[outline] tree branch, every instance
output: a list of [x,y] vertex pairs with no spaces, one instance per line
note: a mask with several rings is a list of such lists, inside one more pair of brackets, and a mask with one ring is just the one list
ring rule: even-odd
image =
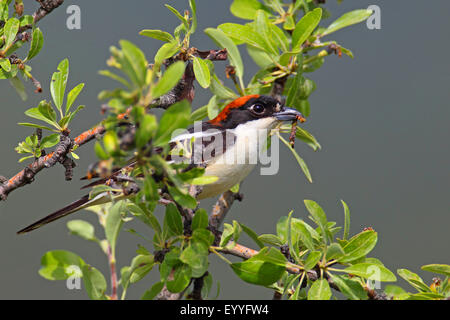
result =
[[[73,141],[63,138],[55,149],[55,151],[48,154],[37,159],[14,176],[0,185],[0,200],[6,200],[9,193],[34,181],[35,175],[45,168],[49,168],[61,160],[65,160],[68,153],[75,145],[80,146],[94,139],[97,135],[101,135],[105,130],[103,126],[97,126],[92,129],[85,131],[74,139]],[[65,135],[61,135],[62,138]]]
[[[237,243],[232,249],[228,249],[224,247],[216,247],[214,248],[216,251],[242,258],[246,260],[249,259],[259,253],[259,251],[243,246]],[[368,294],[368,298],[372,300],[388,300],[385,294],[379,293],[372,289],[366,287],[364,288]],[[305,271],[294,264],[288,263],[285,269],[290,273],[295,274],[299,274]],[[319,274],[317,270],[309,270],[305,272],[307,276],[310,281],[315,281],[320,278]],[[329,277],[325,277],[329,284],[331,288],[335,290],[340,292],[339,288]]]
[[[34,24],[35,24],[61,5],[63,4],[64,0],[37,0],[40,4],[41,5],[36,11],[33,15],[33,20]],[[19,32],[22,32],[26,30],[34,28],[32,24],[28,24],[23,26],[19,28]]]

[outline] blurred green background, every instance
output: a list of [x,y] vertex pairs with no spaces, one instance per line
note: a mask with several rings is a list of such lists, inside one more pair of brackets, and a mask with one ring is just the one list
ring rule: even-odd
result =
[[[273,233],[278,219],[294,208],[294,217],[308,218],[302,199],[313,199],[323,206],[330,220],[343,222],[343,211],[339,201],[343,199],[349,204],[352,215],[351,233],[356,233],[365,227],[373,227],[379,234],[378,244],[371,255],[379,258],[392,270],[405,267],[431,280],[431,275],[420,271],[420,265],[432,263],[450,263],[449,247],[450,135],[450,102],[449,19],[450,1],[440,0],[431,2],[403,0],[393,1],[345,0],[342,4],[329,0],[326,6],[333,16],[321,24],[326,26],[345,12],[377,4],[381,9],[382,30],[369,30],[364,23],[337,32],[330,37],[354,52],[355,59],[333,56],[326,58],[325,66],[310,76],[318,85],[310,100],[312,113],[305,127],[317,137],[324,149],[316,153],[298,141],[295,147],[308,163],[315,183],[308,183],[288,150],[281,148],[279,173],[274,176],[260,176],[256,169],[243,184],[244,201],[235,205],[227,217],[228,222],[235,219],[253,228],[259,233]],[[24,111],[42,99],[49,99],[49,80],[59,61],[68,56],[70,62],[69,88],[84,81],[86,86],[77,102],[86,106],[73,123],[73,132],[78,133],[102,120],[97,92],[115,87],[117,83],[98,75],[97,70],[105,69],[109,46],[117,44],[119,39],[127,39],[139,45],[150,60],[162,43],[137,35],[143,28],[173,31],[179,21],[163,5],[169,3],[181,11],[188,7],[187,1],[93,1],[68,1],[38,24],[44,34],[44,46],[38,57],[31,62],[33,73],[42,83],[44,92],[36,95],[31,84],[26,83],[29,99],[23,103],[6,80],[0,83],[1,118],[0,125],[1,175],[10,177],[24,167],[16,161],[21,157],[13,151],[16,144],[32,132],[15,124],[26,120]],[[12,193],[6,202],[0,202],[0,299],[86,299],[85,290],[68,290],[63,281],[53,283],[38,276],[41,255],[49,250],[64,249],[72,251],[107,274],[106,259],[96,245],[69,235],[66,226],[67,218],[25,236],[16,236],[15,231],[82,195],[80,181],[65,182],[62,165],[40,173],[35,182]],[[273,295],[270,290],[245,284],[218,258],[212,257],[211,273],[221,286],[220,299],[269,299]],[[217,48],[201,30],[226,22],[243,22],[230,14],[230,1],[197,0],[199,27],[192,39],[192,45],[202,50]],[[144,240],[126,232],[121,233],[117,251],[119,268],[129,264],[139,243],[145,245]],[[66,7],[75,3],[81,7],[81,30],[67,30],[66,25]],[[91,144],[80,148],[75,177],[82,176],[89,164],[95,159]],[[146,279],[129,288],[128,298],[138,298],[157,279],[158,273],[154,269]],[[207,103],[211,93],[197,85],[197,94],[192,108],[200,107]],[[247,81],[258,69],[242,49]],[[72,217],[97,222],[94,214],[86,211]],[[139,223],[132,222],[124,227],[147,232]],[[26,13],[33,12],[38,4],[26,2]],[[214,201],[205,201],[202,206],[209,209]],[[399,284],[407,287],[406,283],[399,279]]]

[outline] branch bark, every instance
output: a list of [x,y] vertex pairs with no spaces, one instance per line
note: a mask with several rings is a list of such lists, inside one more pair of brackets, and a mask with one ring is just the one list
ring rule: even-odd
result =
[[229,190],[222,194],[217,201],[213,207],[212,211],[209,218],[209,224],[211,228],[217,231],[223,222],[226,216],[235,200],[242,201],[243,197],[241,193],[235,193]]
[[[33,15],[33,19],[34,23],[35,24],[49,14],[55,9],[59,7],[59,6],[63,4],[64,0],[37,0],[40,4],[41,5],[36,11]],[[29,24],[23,26],[19,28],[19,32],[22,32],[26,30],[34,28],[33,27],[33,25]]]

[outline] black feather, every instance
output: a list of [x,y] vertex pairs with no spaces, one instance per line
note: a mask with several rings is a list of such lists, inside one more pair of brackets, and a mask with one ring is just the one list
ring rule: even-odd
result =
[[75,201],[68,205],[47,216],[28,226],[24,228],[17,232],[17,234],[23,234],[29,232],[49,223],[61,218],[73,212],[73,210],[83,205],[89,201],[89,195],[85,195],[80,199],[76,201]]

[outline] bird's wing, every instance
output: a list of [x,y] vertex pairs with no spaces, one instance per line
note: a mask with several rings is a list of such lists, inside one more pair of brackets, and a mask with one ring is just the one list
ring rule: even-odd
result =
[[[111,202],[111,195],[106,192],[102,192],[90,200],[88,194],[79,199],[24,228],[17,232],[19,234],[23,234],[29,232],[56,220],[78,211],[95,205],[99,205]],[[200,137],[205,138],[197,141],[202,142],[202,148],[197,149],[203,151],[214,142],[218,142],[222,144],[222,148],[214,149],[211,153],[212,157],[218,156],[221,153],[225,152],[227,146],[230,145],[230,139],[225,139],[226,131],[204,132],[212,127],[207,124],[202,126],[202,131],[199,133],[189,129],[187,133],[178,136],[170,141],[170,149],[172,150],[180,143],[184,143],[192,138],[196,139]],[[116,169],[107,177],[101,178],[82,187],[82,189],[104,184],[122,172],[122,169],[133,169],[136,163],[132,158],[124,168]],[[128,197],[122,193],[114,195],[114,200],[118,200]],[[202,152],[201,161],[208,162]],[[161,153],[162,148],[153,150],[157,153]],[[169,154],[165,160],[171,161],[171,155]],[[235,139],[234,134],[233,137],[231,143],[234,143]],[[196,157],[192,156],[192,160]]]

